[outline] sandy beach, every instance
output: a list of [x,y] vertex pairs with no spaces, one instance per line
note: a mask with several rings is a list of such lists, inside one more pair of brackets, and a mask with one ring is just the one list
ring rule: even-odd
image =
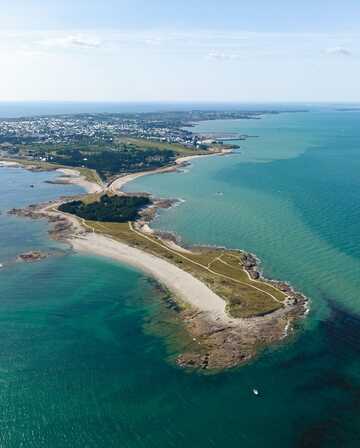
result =
[[144,176],[169,172],[173,172],[177,170],[177,166],[173,166],[169,167],[161,168],[158,169],[129,174],[122,176],[116,179],[108,186],[108,190],[115,194],[121,193],[124,186],[128,183],[136,179]]
[[[76,252],[98,255],[133,267],[154,278],[173,295],[167,299],[180,302],[186,306],[177,312],[176,318],[183,321],[185,330],[195,344],[179,354],[175,362],[183,367],[206,369],[223,369],[237,366],[247,361],[255,356],[259,348],[285,338],[292,329],[291,322],[304,315],[303,301],[297,302],[292,306],[286,306],[266,315],[253,317],[249,319],[240,317],[236,318],[230,316],[227,308],[228,302],[191,273],[166,259],[119,240],[106,233],[98,233],[81,218],[61,212],[57,209],[67,198],[61,200],[29,207],[29,209],[15,210],[15,214],[35,219],[46,217],[55,225],[51,233],[53,238],[68,242]],[[90,193],[105,193],[111,191],[115,194],[122,194],[121,189],[128,182],[145,175],[173,171],[199,156],[190,156],[177,159],[176,165],[156,170],[126,175],[114,180],[110,185],[102,185],[86,180],[77,169],[58,169],[61,182],[79,185]],[[190,251],[177,245],[176,242],[165,238],[162,245],[184,256]],[[147,222],[139,223],[135,232],[140,232],[145,237],[153,232]]]
[[130,265],[144,272],[149,274],[165,286],[179,298],[197,309],[208,314],[213,319],[229,323],[231,320],[227,314],[225,308],[225,301],[208,288],[206,285],[188,273],[163,259],[115,240],[106,236],[95,233],[88,233],[79,237],[71,238],[70,243],[76,251],[91,253],[110,258]]
[[[57,179],[59,182],[72,184],[77,185],[81,187],[88,193],[100,193],[105,189],[100,185],[96,183],[88,181],[79,171],[75,169],[65,168],[59,168],[55,171],[61,174]],[[0,160],[0,167],[21,167],[25,169],[29,169],[30,165],[23,165],[19,162],[12,161]]]
[[[226,302],[203,283],[188,273],[163,259],[113,239],[105,235],[91,232],[72,237],[69,241],[75,251],[91,253],[113,259],[132,266],[152,276],[165,286],[180,299],[200,311],[206,313],[211,320],[217,320],[229,324],[233,321],[226,312]],[[108,190],[115,194],[119,194],[126,183],[130,182],[142,176],[176,171],[181,166],[196,158],[222,154],[215,154],[179,157],[176,161],[176,165],[159,169],[125,175],[118,178],[105,188],[85,180],[78,171],[71,169],[61,169],[57,170],[66,175],[70,182],[83,187],[89,192],[99,192]],[[77,218],[67,216],[72,222],[77,221],[77,227],[81,224]],[[174,248],[178,249],[177,244],[173,243]],[[151,232],[149,225],[147,230]]]
[[16,162],[8,161],[0,161],[0,167],[13,167],[18,166],[20,165]]
[[55,170],[62,174],[58,179],[60,181],[80,186],[88,193],[99,193],[103,191],[103,187],[93,182],[86,180],[85,177],[80,174],[80,172],[74,169],[62,168]]
[[[225,310],[226,302],[212,291],[204,284],[193,276],[167,261],[122,243],[104,235],[93,233],[87,233],[83,231],[83,225],[78,218],[64,214],[54,210],[54,203],[42,209],[49,216],[66,216],[67,220],[72,224],[75,235],[69,241],[76,251],[91,253],[110,258],[130,265],[152,276],[165,286],[179,298],[196,309],[205,313],[213,319],[229,323],[231,320]],[[55,170],[62,175],[57,180],[81,186],[87,193],[102,193],[106,188],[85,179],[80,172],[74,169],[60,168]],[[191,159],[203,156],[189,156],[177,159],[176,166],[163,168],[147,172],[143,172],[126,175],[118,178],[107,189],[118,194],[126,183],[145,175],[173,171],[183,164],[188,163]],[[0,162],[0,166],[17,166],[17,162]]]
[[176,311],[176,319],[181,319],[185,330],[194,345],[190,345],[176,357],[176,362],[179,366],[192,369],[220,370],[237,366],[246,362],[255,356],[259,348],[285,338],[291,329],[291,322],[298,317],[299,311],[298,307],[280,309],[268,315],[248,319],[231,317],[226,309],[227,302],[194,276],[165,259],[122,242],[108,235],[96,232],[82,219],[56,210],[61,202],[52,202],[33,207],[25,213],[18,214],[32,218],[47,217],[54,224],[53,237],[69,243],[76,252],[104,257],[133,267],[154,278],[172,294],[166,301],[174,300],[188,306]]
[[176,165],[168,167],[161,168],[149,171],[145,171],[136,173],[128,174],[118,178],[111,183],[108,188],[111,192],[115,194],[120,193],[126,184],[138,178],[143,176],[177,171],[181,166],[184,166],[189,163],[194,159],[204,157],[219,156],[228,154],[232,152],[232,150],[223,150],[222,152],[216,153],[196,155],[180,157],[175,160]]
[[[163,259],[114,239],[109,236],[89,231],[84,221],[71,215],[60,212],[56,209],[59,204],[52,203],[42,208],[41,212],[48,216],[65,218],[72,225],[72,235],[66,238],[75,251],[91,253],[113,259],[132,266],[148,274],[156,279],[182,301],[189,304],[192,308],[205,314],[212,321],[218,321],[228,325],[234,324],[238,325],[241,320],[231,318],[226,310],[226,301],[215,293],[205,284],[192,275],[173,264]],[[198,155],[178,158],[175,165],[150,171],[128,174],[115,179],[110,185],[106,186],[89,181],[76,169],[60,168],[55,170],[62,175],[57,179],[62,182],[78,185],[89,193],[99,193],[110,191],[116,194],[121,194],[121,190],[125,184],[145,175],[176,171],[180,167],[194,159],[204,155]],[[164,244],[177,252],[190,253],[186,250],[172,241],[164,240]],[[147,222],[141,232],[148,233],[153,232]],[[7,167],[12,162],[5,162]],[[210,154],[204,156],[211,156],[219,154]]]

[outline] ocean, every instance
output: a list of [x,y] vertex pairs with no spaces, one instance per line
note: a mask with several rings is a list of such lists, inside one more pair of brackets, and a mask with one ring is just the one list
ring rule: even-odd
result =
[[[313,108],[322,108],[322,104],[310,104],[312,105],[289,103],[290,104],[274,103],[261,104],[251,103],[228,103],[180,102],[175,103],[159,102],[134,102],[130,103],[122,102],[60,102],[42,101],[38,102],[24,101],[4,102],[0,101],[0,119],[26,117],[34,116],[72,114],[87,113],[135,113],[152,112],[175,111],[202,110],[225,110],[266,111],[303,110],[310,106]],[[334,103],[333,107],[337,107]]]
[[[2,399],[0,445],[6,447],[32,446],[37,447],[199,447],[240,446],[245,448],[266,446],[293,447],[358,447],[360,440],[360,237],[360,144],[359,111],[337,111],[335,107],[317,107],[306,113],[267,115],[260,120],[217,121],[199,123],[196,132],[240,133],[250,135],[232,155],[198,158],[181,172],[142,177],[127,186],[129,191],[148,191],[158,196],[184,199],[180,205],[161,212],[154,223],[155,227],[175,232],[188,244],[209,244],[246,249],[259,255],[266,276],[289,281],[310,298],[311,311],[291,339],[262,353],[256,360],[238,369],[216,375],[202,375],[181,370],[167,360],[172,354],[166,339],[149,330],[149,322],[159,314],[160,293],[153,282],[136,270],[104,259],[75,254],[66,246],[47,239],[47,223],[6,216],[6,209],[78,192],[76,187],[43,183],[55,175],[48,173],[32,173],[13,168],[0,168],[0,262],[6,265],[0,272],[0,337],[3,345],[0,354],[0,395]],[[57,255],[37,264],[17,264],[14,259],[20,251],[40,248],[44,250],[57,250]],[[259,397],[252,393],[253,388],[259,389]]]

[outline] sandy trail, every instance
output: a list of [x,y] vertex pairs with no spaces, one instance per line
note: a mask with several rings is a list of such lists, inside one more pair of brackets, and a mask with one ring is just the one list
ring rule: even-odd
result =
[[[226,302],[203,283],[191,275],[170,262],[116,240],[108,236],[92,232],[85,232],[84,223],[77,218],[56,210],[57,204],[49,204],[42,210],[49,216],[65,216],[72,224],[75,235],[68,240],[76,251],[96,254],[102,256],[113,259],[132,266],[152,276],[171,291],[180,299],[200,311],[205,313],[209,318],[228,324],[235,322],[226,312]],[[77,169],[60,168],[56,171],[61,174],[60,180],[69,183],[77,185],[83,188],[89,193],[99,193],[109,191],[119,194],[125,184],[139,177],[152,174],[175,171],[180,166],[195,158],[204,156],[199,155],[177,158],[175,166],[161,168],[151,171],[130,174],[118,178],[107,187],[96,184],[85,179]]]
[[137,249],[115,240],[106,236],[95,233],[88,233],[80,237],[71,238],[70,242],[76,251],[91,253],[110,258],[133,266],[150,275],[155,278],[164,285],[178,297],[197,309],[206,313],[214,320],[220,320],[228,323],[232,322],[225,309],[225,301],[208,288],[205,284],[188,273],[163,259]]

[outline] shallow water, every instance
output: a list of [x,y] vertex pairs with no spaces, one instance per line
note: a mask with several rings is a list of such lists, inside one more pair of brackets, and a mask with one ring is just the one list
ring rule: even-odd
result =
[[[213,376],[189,374],[168,363],[164,340],[144,330],[145,321],[158,313],[158,293],[141,273],[99,258],[74,255],[63,245],[64,256],[50,258],[38,264],[13,264],[0,271],[0,338],[3,347],[0,353],[1,446],[8,447],[85,447],[210,447],[229,446],[256,447],[269,446],[292,447],[358,447],[360,442],[359,283],[360,274],[359,207],[360,179],[359,114],[318,111],[306,114],[284,114],[248,121],[202,123],[198,130],[233,131],[260,136],[241,143],[238,155],[197,159],[185,173],[144,177],[129,185],[130,190],[147,190],[163,196],[185,198],[184,204],[160,213],[155,226],[178,232],[187,243],[211,243],[250,250],[260,255],[266,275],[290,281],[311,298],[312,311],[292,341],[269,350],[252,363],[238,370]],[[0,170],[0,208],[3,212],[8,208],[75,192],[74,187],[43,184],[43,180],[52,176],[7,168]],[[48,240],[46,223],[10,217],[0,215],[0,261],[10,259],[24,249],[46,248],[58,244]],[[257,398],[251,391],[255,387],[261,392]],[[33,190],[26,187],[31,183],[37,184]]]

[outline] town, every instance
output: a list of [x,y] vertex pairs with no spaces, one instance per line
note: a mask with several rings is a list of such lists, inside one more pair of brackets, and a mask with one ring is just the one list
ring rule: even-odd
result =
[[[109,144],[116,143],[118,138],[127,137],[180,145],[190,148],[204,149],[211,143],[207,137],[201,137],[191,132],[192,124],[201,121],[219,119],[255,119],[266,113],[275,113],[277,112],[195,111],[188,112],[168,112],[133,114],[86,114],[32,117],[13,119],[0,119],[0,143],[3,148],[11,149],[17,145],[38,144],[48,145],[86,143],[90,144],[103,143]],[[242,136],[234,136],[238,139]]]

